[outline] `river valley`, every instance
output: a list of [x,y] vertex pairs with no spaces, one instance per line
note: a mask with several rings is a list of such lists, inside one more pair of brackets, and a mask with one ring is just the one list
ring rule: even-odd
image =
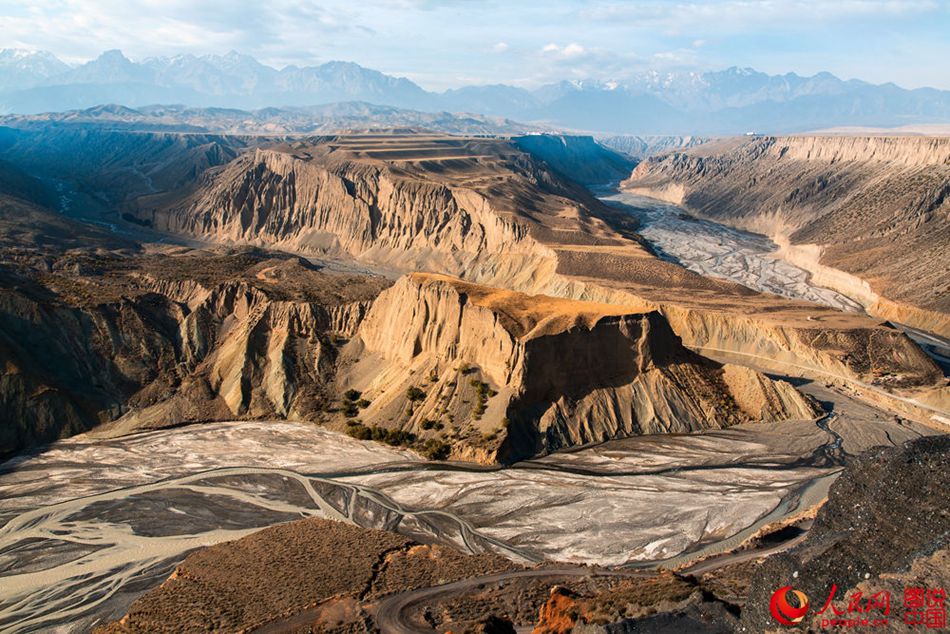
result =
[[166,577],[187,553],[199,547],[237,538],[269,525],[309,516],[326,517],[396,531],[422,541],[449,544],[467,552],[494,552],[527,564],[548,561],[634,567],[676,566],[733,549],[763,526],[798,515],[820,501],[846,458],[874,444],[899,443],[929,431],[891,418],[822,385],[802,387],[838,412],[821,420],[744,426],[702,434],[635,437],[553,455],[503,468],[423,461],[411,452],[360,441],[312,426],[287,422],[212,423],[103,440],[84,435],[59,442],[35,454],[16,457],[0,467],[0,627],[6,631],[85,631],[97,623],[121,616],[134,598]]

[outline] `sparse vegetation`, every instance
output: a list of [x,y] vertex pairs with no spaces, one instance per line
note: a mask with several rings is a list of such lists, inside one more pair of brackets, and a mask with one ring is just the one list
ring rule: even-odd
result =
[[435,439],[429,439],[422,445],[421,452],[423,456],[430,460],[443,460],[447,459],[451,452],[451,446],[443,441]]
[[472,413],[473,419],[480,420],[487,407],[487,399],[497,395],[497,391],[494,390],[486,383],[477,379],[472,379],[469,384],[475,388],[477,395],[477,401]]
[[347,425],[346,434],[354,438],[361,440],[372,440],[372,433],[370,429],[358,422],[356,425]]
[[346,432],[349,436],[362,440],[372,440],[385,443],[394,446],[410,446],[416,442],[417,438],[415,434],[403,430],[395,429],[389,429],[377,426],[367,427],[358,421],[354,421],[352,425],[348,420]]
[[444,429],[444,424],[438,421],[435,421],[427,418],[422,420],[421,425],[422,429],[427,430],[434,430],[438,431]]
[[[361,392],[354,389],[350,389],[343,393],[343,401],[339,409],[347,418],[355,418],[358,414],[360,409],[364,409],[370,405],[370,401],[361,398]],[[326,411],[338,411],[337,409],[329,410]]]
[[424,400],[426,397],[426,392],[414,385],[407,388],[406,397],[409,402],[408,415],[412,415],[414,411],[414,405],[416,402]]

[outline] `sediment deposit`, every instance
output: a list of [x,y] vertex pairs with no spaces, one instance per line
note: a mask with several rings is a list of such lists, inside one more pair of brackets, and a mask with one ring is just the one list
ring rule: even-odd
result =
[[623,189],[685,205],[691,212],[711,220],[765,234],[779,244],[781,256],[812,273],[817,283],[833,288],[864,305],[870,314],[947,336],[950,332],[950,267],[945,254],[950,235],[950,139],[930,137],[821,137],[769,137],[722,141],[643,161],[623,185]]

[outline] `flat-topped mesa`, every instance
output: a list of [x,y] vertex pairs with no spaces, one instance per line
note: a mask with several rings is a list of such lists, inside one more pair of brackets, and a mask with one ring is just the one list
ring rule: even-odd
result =
[[848,161],[888,163],[911,167],[950,165],[950,137],[903,136],[790,136],[788,137],[764,137],[764,143],[769,145],[769,154],[802,160],[833,162]]
[[223,242],[259,245],[324,256],[353,258],[405,271],[435,269],[454,274],[478,272],[483,279],[527,284],[554,274],[555,256],[545,243],[596,243],[614,234],[582,205],[601,205],[576,185],[561,179],[506,141],[410,135],[354,135],[272,146],[244,154],[220,170],[210,171],[190,194],[183,197],[157,197],[140,201],[139,218],[162,230]]
[[736,227],[769,235],[779,246],[779,256],[810,272],[815,283],[831,288],[859,302],[872,315],[950,337],[950,272],[946,265],[946,252],[950,239],[950,138],[810,136],[720,140],[679,153],[644,160],[623,184],[623,189],[683,204],[694,214]]
[[[885,390],[930,387],[943,378],[938,367],[909,340],[872,319],[758,293],[728,281],[703,277],[653,255],[634,231],[633,217],[596,201],[587,191],[555,173],[548,165],[501,139],[478,139],[417,134],[357,135],[317,138],[250,151],[223,168],[206,173],[194,191],[183,197],[142,199],[139,216],[159,228],[221,242],[253,244],[342,259],[354,259],[402,272],[432,271],[528,293],[597,301],[663,313],[687,346],[722,350],[776,363],[775,371],[879,385]],[[854,349],[812,344],[819,332],[832,331],[831,339],[854,341]],[[873,366],[859,358],[865,349],[892,346]],[[571,146],[577,140],[566,136],[545,142]],[[570,148],[561,158],[567,160],[576,153]]]
[[717,364],[686,349],[658,312],[635,312],[626,307],[525,294],[473,284],[441,275],[415,274],[402,278],[375,301],[346,352],[352,363],[340,373],[340,385],[360,390],[371,403],[361,416],[365,421],[450,443],[455,457],[490,462],[508,462],[572,446],[640,434],[697,431],[745,422],[811,418],[818,413],[814,404],[791,386],[747,369]]

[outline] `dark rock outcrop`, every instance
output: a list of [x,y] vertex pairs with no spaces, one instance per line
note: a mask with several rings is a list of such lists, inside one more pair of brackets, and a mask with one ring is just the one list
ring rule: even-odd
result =
[[[756,632],[780,628],[769,612],[770,594],[784,586],[790,586],[808,595],[811,607],[805,618],[810,623],[831,592],[833,584],[837,586],[836,603],[839,609],[846,605],[845,596],[862,584],[874,584],[894,575],[903,575],[950,546],[950,511],[945,494],[950,487],[950,435],[917,439],[899,448],[880,448],[869,451],[849,466],[831,489],[828,501],[820,510],[805,541],[788,552],[769,557],[757,570],[752,579],[751,591],[743,609],[739,631]],[[950,569],[944,567],[940,583],[945,585],[950,579]],[[894,607],[896,620],[903,619],[899,604]]]

